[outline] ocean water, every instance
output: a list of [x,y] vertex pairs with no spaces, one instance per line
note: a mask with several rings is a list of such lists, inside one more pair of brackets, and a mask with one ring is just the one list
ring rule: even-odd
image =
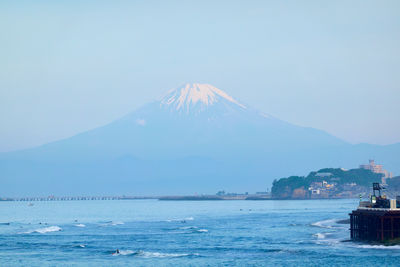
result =
[[[146,200],[111,200],[107,201],[68,201],[34,202],[32,207],[26,202],[0,202],[0,266],[346,266],[399,266],[400,246],[389,247],[368,245],[349,241],[349,225],[336,223],[340,220],[348,218],[348,213],[358,205],[357,200],[253,201],[168,201]],[[115,255],[116,248],[121,252]]]

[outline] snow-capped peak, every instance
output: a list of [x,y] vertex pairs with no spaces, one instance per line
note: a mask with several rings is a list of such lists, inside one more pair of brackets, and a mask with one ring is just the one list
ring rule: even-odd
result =
[[242,108],[247,108],[241,104],[223,91],[211,85],[207,84],[200,84],[196,83],[190,84],[189,83],[177,89],[170,90],[161,100],[161,105],[173,107],[177,110],[189,110],[191,106],[195,106],[198,102],[204,106],[208,106],[213,105],[218,102],[224,99],[241,107]]

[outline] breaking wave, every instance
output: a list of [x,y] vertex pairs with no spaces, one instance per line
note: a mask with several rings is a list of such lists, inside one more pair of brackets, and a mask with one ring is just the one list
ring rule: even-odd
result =
[[177,253],[168,253],[152,252],[144,251],[138,250],[140,251],[126,250],[120,250],[119,253],[114,253],[111,255],[116,256],[128,256],[130,255],[145,258],[168,258],[183,257],[195,255],[199,255],[197,254]]
[[330,219],[326,220],[320,221],[310,224],[313,226],[317,227],[330,229],[335,228],[342,228],[344,227],[337,226],[335,225],[339,219]]
[[111,254],[114,256],[118,256],[122,255],[120,256],[133,255],[137,253],[131,250],[120,250],[119,253],[115,253]]
[[322,233],[317,233],[312,235],[316,237],[319,239],[324,239],[326,236],[326,234]]
[[74,226],[79,227],[86,227],[86,225],[84,224],[77,224]]
[[26,232],[24,232],[24,234],[37,233],[44,234],[49,232],[53,232],[62,231],[62,228],[61,228],[57,226],[49,226],[51,227],[41,228],[34,230]]
[[140,257],[147,258],[165,258],[174,257],[172,258],[179,257],[184,257],[189,256],[192,254],[178,253],[164,253],[154,252],[138,251],[136,255]]
[[193,226],[187,226],[183,227],[179,227],[178,229],[183,230],[194,230],[198,228],[199,227]]
[[208,232],[208,230],[203,228],[204,229],[199,229],[199,227],[195,226],[183,226],[185,227],[180,227],[177,229],[182,230],[191,230],[191,232],[196,233],[204,233]]
[[115,221],[117,222],[112,221],[111,223],[110,221],[110,225],[114,225],[112,226],[118,225],[122,225],[125,223],[121,221]]
[[368,249],[385,249],[394,250],[398,250],[400,249],[400,245],[389,246],[381,245],[370,245],[364,244],[366,245],[356,245],[355,247],[359,248]]
[[171,219],[165,220],[168,222],[181,222],[192,221],[195,219],[192,217],[186,217],[188,218],[175,219]]
[[125,223],[121,221],[105,221],[107,222],[102,222],[102,224],[100,225],[105,226],[111,226],[122,225]]

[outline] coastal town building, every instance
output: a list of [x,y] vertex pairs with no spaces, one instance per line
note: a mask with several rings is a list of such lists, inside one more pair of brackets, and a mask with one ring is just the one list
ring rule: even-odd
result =
[[310,197],[313,198],[327,198],[332,197],[336,190],[336,187],[337,183],[329,183],[325,180],[321,182],[315,182],[311,183],[308,189],[310,193]]
[[383,165],[379,164],[376,164],[374,160],[370,159],[369,162],[369,164],[365,164],[358,166],[362,169],[366,169],[371,171],[375,173],[383,174],[382,181],[383,184],[386,184],[386,179],[390,178],[394,177],[393,176],[392,172],[388,172],[387,170],[383,169]]

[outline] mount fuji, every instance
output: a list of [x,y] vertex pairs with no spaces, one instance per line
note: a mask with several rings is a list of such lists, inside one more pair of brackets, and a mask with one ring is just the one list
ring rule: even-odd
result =
[[207,84],[188,84],[170,91],[160,100],[150,103],[135,111],[107,125],[68,138],[31,149],[0,154],[0,195],[9,196],[44,195],[77,195],[106,194],[148,195],[202,193],[214,193],[219,190],[242,192],[264,191],[269,187],[274,179],[289,175],[303,175],[315,169],[326,167],[339,167],[352,168],[372,157],[385,164],[385,168],[398,173],[400,169],[400,144],[385,146],[363,144],[353,145],[320,130],[297,126],[280,120],[243,104],[220,89]]

